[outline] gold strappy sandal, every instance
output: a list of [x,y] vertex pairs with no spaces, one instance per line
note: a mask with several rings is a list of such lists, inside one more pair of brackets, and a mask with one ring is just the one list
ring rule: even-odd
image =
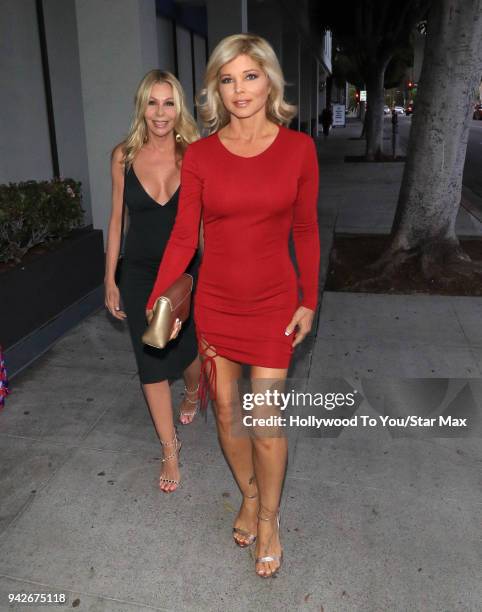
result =
[[[199,382],[197,386],[193,391],[188,390],[187,386],[184,386],[185,398],[184,396],[183,402],[184,400],[194,405],[194,409],[190,411],[180,411],[179,418],[179,422],[183,425],[187,425],[192,423],[198,411],[199,403],[198,405],[199,400],[198,396],[199,386]],[[180,419],[183,417],[187,417],[191,419],[188,422],[184,422]],[[196,394],[196,399],[191,399],[188,394]]]
[[[283,551],[281,548],[281,554],[279,555],[269,554],[265,556],[260,556],[255,559],[255,563],[267,563],[275,561],[279,563],[279,566],[272,572],[268,574],[257,571],[256,572],[257,575],[263,578],[267,578],[274,577],[278,573],[281,568],[283,557]],[[270,511],[265,508],[261,506],[258,515],[258,519],[264,521],[271,521],[275,518],[277,524],[278,532],[279,534],[280,522],[280,517],[279,508],[274,511]],[[262,512],[271,514],[272,515],[268,518],[261,516]],[[269,542],[268,545],[269,548]]]
[[[237,527],[233,527],[232,530],[233,535],[233,539],[237,546],[241,548],[246,548],[253,544],[256,540],[257,535],[252,534],[245,530]],[[258,497],[257,493],[251,496],[247,495],[242,496],[248,499],[254,499]],[[236,535],[242,536],[246,540],[243,542],[239,541],[236,537]]]
[[[181,449],[182,443],[177,437],[176,433],[174,437],[171,442],[164,442],[160,441],[162,447],[174,446],[174,449],[172,453],[166,456],[161,459],[161,463],[171,460],[175,457],[178,457]],[[159,480],[160,484],[162,483],[173,484],[177,485],[175,489],[171,491],[167,491],[161,488],[164,493],[171,493],[178,489],[177,488],[181,486],[180,480],[170,479],[166,478],[161,475]]]

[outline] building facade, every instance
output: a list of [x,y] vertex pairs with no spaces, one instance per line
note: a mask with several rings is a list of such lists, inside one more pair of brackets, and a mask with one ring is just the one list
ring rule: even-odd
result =
[[195,95],[202,86],[203,73],[209,53],[225,35],[248,31],[263,36],[272,44],[281,62],[287,83],[287,99],[298,106],[299,112],[291,127],[317,134],[317,119],[325,103],[326,80],[331,72],[331,35],[317,30],[309,19],[309,3],[286,0],[211,0],[197,1],[145,0],[0,0],[1,17],[0,24],[0,86],[2,95],[0,173],[0,183],[49,179],[54,176],[69,177],[82,182],[85,223],[106,231],[110,213],[111,184],[110,179],[110,155],[114,146],[124,138],[133,113],[133,95],[142,76],[152,68],[171,70],[183,84],[191,109],[195,115]]

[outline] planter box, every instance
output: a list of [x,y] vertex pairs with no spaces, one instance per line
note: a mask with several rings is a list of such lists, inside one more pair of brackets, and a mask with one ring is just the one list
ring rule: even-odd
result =
[[27,254],[23,261],[15,267],[0,271],[0,344],[7,349],[43,326],[71,306],[102,285],[104,274],[104,255],[102,231],[88,228],[75,231],[66,239],[54,247],[41,253]]

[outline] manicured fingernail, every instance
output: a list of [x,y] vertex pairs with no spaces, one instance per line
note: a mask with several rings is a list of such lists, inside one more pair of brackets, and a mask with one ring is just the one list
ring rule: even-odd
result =
[[291,332],[290,333],[287,329],[285,332],[286,337],[287,336],[289,336]]

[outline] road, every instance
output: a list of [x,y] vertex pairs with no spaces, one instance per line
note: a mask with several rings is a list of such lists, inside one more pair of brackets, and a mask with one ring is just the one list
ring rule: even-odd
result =
[[[466,160],[463,178],[463,184],[480,197],[482,197],[482,121],[472,120],[469,135]],[[411,122],[411,117],[399,116],[399,128],[400,148],[403,153],[405,153],[409,135]],[[386,134],[391,132],[386,128]],[[388,142],[385,147],[388,149]]]
[[464,169],[463,183],[479,196],[482,196],[482,174],[481,170],[482,166],[482,121],[473,121],[470,129],[466,161]]

